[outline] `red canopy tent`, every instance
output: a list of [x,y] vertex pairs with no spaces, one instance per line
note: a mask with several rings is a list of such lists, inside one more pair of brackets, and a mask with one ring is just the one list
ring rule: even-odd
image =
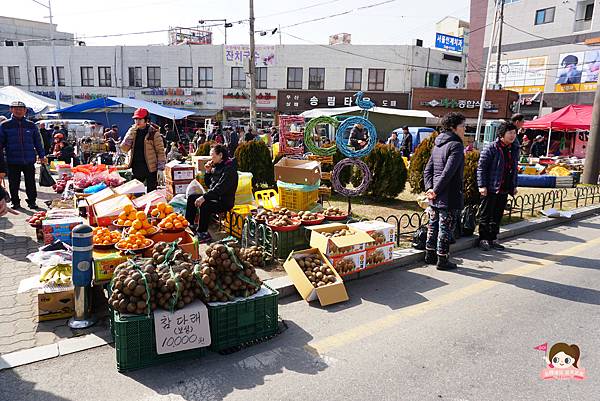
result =
[[572,104],[554,112],[536,119],[524,123],[523,127],[531,129],[549,129],[547,154],[550,150],[552,130],[565,131],[590,130],[592,111],[593,105],[582,105]]

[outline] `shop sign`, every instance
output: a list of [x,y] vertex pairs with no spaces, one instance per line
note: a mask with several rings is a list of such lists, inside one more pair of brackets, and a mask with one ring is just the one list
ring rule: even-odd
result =
[[[192,88],[151,88],[146,90],[142,90],[141,93],[145,95],[158,96],[192,96]],[[201,94],[201,92],[194,92],[194,94]]]
[[457,37],[440,33],[436,33],[435,47],[441,49],[453,51],[458,52],[463,52],[464,42],[464,38]]
[[184,308],[173,312],[161,310],[154,310],[154,318],[156,349],[158,354],[164,354],[192,349],[209,346],[211,342],[210,330],[207,306],[201,302],[196,302],[188,305]]
[[[431,107],[438,107],[454,109],[458,108],[463,109],[478,109],[480,106],[480,100],[460,100],[445,98],[441,99],[434,99],[429,101],[425,101],[420,103],[422,106]],[[498,111],[498,107],[492,104],[492,102],[487,99],[484,103],[484,109],[486,112],[497,113]]]
[[81,93],[74,96],[76,100],[77,99],[92,100],[94,99],[103,98],[110,96],[111,95],[106,94],[90,93],[89,93]]
[[589,50],[584,52],[579,52],[563,53],[559,55],[559,60],[555,83],[555,92],[587,92],[596,90],[598,78],[600,70],[600,50]]
[[[32,92],[37,94],[48,98],[55,99],[55,92],[53,91],[32,91]],[[59,99],[67,102],[71,102],[72,96],[59,92]]]
[[[245,66],[250,58],[250,51],[248,45],[224,45],[224,54],[225,64],[231,66],[238,66],[242,67]],[[275,65],[275,46],[255,46],[255,66],[271,66]]]
[[[278,106],[279,110],[284,112],[309,110],[314,108],[343,107],[350,107],[355,105],[355,92],[333,92],[311,91],[279,91],[279,102]],[[408,94],[400,93],[383,93],[366,93],[363,99],[373,101],[377,107],[399,108],[404,109],[408,108]]]
[[161,99],[159,100],[155,99],[149,100],[154,103],[167,106],[198,106],[204,104],[204,102],[202,101],[198,101],[190,98],[182,99],[171,99],[167,98],[169,99]]

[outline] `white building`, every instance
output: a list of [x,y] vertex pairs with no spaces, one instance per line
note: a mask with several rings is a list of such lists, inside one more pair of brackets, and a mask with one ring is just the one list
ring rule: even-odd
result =
[[458,37],[464,39],[463,54],[467,55],[469,46],[469,38],[470,26],[469,22],[460,19],[452,16],[447,16],[441,20],[436,23],[436,32],[441,33],[452,36]]
[[0,46],[50,46],[50,37],[52,36],[56,45],[68,46],[74,44],[74,35],[70,33],[62,32],[57,31],[57,26],[55,24],[0,16]]

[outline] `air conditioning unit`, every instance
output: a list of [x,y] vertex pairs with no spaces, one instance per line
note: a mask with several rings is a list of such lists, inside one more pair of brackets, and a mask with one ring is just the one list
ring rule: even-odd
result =
[[446,87],[452,89],[458,89],[463,88],[463,79],[461,75],[453,73],[449,73],[448,76],[446,83]]

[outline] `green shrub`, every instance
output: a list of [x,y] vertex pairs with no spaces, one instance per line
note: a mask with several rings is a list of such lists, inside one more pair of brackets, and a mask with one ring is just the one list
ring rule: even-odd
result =
[[[371,153],[362,159],[367,165],[372,174],[371,181],[365,194],[380,199],[391,198],[395,198],[404,190],[407,178],[407,170],[403,160],[401,152],[388,145],[377,144]],[[362,179],[362,172],[355,170],[352,180],[353,185],[358,186]]]
[[464,176],[464,201],[465,205],[478,205],[480,201],[480,196],[477,183],[477,168],[480,155],[480,151],[474,150],[466,153],[465,157]]
[[[350,183],[351,179],[354,173],[352,168],[346,168],[344,169],[343,169],[340,175],[340,183],[344,186]],[[333,169],[337,163],[346,158],[346,156],[342,154],[339,150],[340,149],[336,149],[336,153],[333,157],[333,166],[331,170],[333,170]]]
[[195,154],[195,156],[209,156],[211,146],[215,144],[215,142],[213,141],[209,141],[200,145],[197,150]]
[[417,147],[410,161],[408,172],[408,181],[411,187],[411,191],[416,194],[425,192],[423,175],[424,169],[431,155],[431,151],[434,145],[434,141],[438,134],[437,132],[433,132],[430,136],[421,142]]
[[274,178],[274,171],[269,148],[264,142],[260,141],[242,142],[238,147],[235,153],[235,157],[237,162],[238,170],[245,172],[251,172],[253,175],[252,183],[255,190],[265,187],[272,187],[275,185]]

